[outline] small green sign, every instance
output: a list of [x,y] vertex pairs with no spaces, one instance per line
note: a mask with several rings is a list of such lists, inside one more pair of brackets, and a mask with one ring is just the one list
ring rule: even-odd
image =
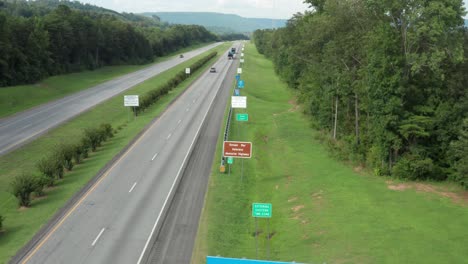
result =
[[252,215],[253,217],[262,218],[271,218],[272,214],[272,204],[268,203],[253,203],[252,206]]
[[239,121],[248,121],[248,114],[237,114],[236,116],[236,120]]
[[228,165],[229,164],[233,164],[233,162],[234,158],[232,157],[228,157],[227,160]]

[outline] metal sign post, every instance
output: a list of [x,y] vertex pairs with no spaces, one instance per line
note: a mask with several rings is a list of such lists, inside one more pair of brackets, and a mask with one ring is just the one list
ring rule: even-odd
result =
[[272,215],[272,204],[270,203],[252,203],[252,215],[255,219],[255,225],[256,231],[255,229],[256,241],[256,248],[257,260],[258,258],[258,240],[257,235],[258,230],[257,225],[257,218],[268,218],[267,229],[267,260],[269,257],[269,242],[270,244],[269,220]]
[[136,118],[136,108],[134,108],[139,106],[139,96],[137,95],[124,95],[124,106],[126,106],[133,107],[133,111]]

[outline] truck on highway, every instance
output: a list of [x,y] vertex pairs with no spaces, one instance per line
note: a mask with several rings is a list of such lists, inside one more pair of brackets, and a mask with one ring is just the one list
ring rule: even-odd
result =
[[234,53],[231,51],[229,51],[228,54],[228,59],[233,59],[234,57]]

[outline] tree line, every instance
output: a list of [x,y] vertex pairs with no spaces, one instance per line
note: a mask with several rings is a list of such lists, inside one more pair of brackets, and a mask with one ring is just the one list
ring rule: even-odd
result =
[[468,188],[468,33],[462,17],[466,14],[462,0],[418,0],[414,1],[394,0],[365,1],[361,0],[305,0],[314,10],[294,15],[288,22],[286,27],[274,30],[256,30],[252,36],[259,52],[272,59],[278,74],[299,94],[298,98],[319,129],[326,132],[330,146],[343,157],[366,165],[379,175],[392,175],[403,178],[413,179],[454,180]]
[[[95,12],[100,8],[94,8],[75,2],[53,0],[19,1],[0,1],[0,87],[35,82],[45,77],[60,74],[84,70],[90,70],[107,65],[130,64],[139,64],[151,62],[154,58],[162,56],[193,44],[214,41],[219,38],[201,26],[191,25],[165,25],[157,26],[159,22],[154,18],[147,18],[132,14],[124,14],[116,15],[111,12]],[[84,6],[83,10],[69,8],[68,4],[73,7]],[[58,5],[51,9],[50,5]]]

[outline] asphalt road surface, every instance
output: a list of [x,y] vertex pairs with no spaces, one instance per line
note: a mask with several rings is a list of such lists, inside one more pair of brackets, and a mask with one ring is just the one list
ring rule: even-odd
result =
[[42,134],[77,115],[106,100],[152,77],[177,65],[210,49],[222,43],[216,43],[190,52],[184,53],[184,58],[175,57],[167,61],[162,62],[141,70],[131,73],[82,91],[20,113],[8,118],[0,119],[0,156],[5,154],[31,141]]
[[233,61],[227,60],[225,55],[213,65],[218,69],[217,73],[205,73],[176,101],[159,118],[114,164],[64,216],[19,262],[26,263],[143,263],[148,257],[152,242],[162,223],[184,171],[184,167],[187,163],[208,114],[223,83]]
[[[216,149],[216,145],[219,135],[220,128],[224,126],[223,121],[225,107],[230,98],[231,87],[235,77],[238,60],[235,60],[223,84],[202,128],[199,136],[172,202],[159,233],[155,238],[150,251],[148,259],[146,263],[156,264],[179,263],[190,263],[202,209]],[[214,161],[220,163],[220,158]]]

